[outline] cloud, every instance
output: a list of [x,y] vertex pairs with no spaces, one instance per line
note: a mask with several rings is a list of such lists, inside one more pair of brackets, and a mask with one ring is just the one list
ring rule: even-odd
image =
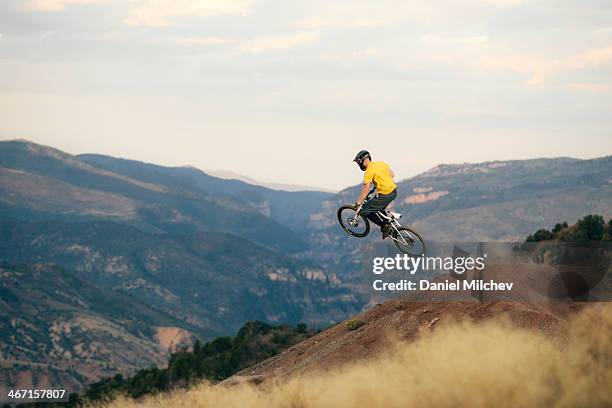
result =
[[236,40],[232,38],[214,37],[191,37],[187,38],[182,38],[176,42],[181,45],[219,45],[232,44],[236,42]]
[[598,28],[594,30],[593,35],[594,39],[600,41],[604,41],[612,39],[612,26],[608,27],[604,27]]
[[294,27],[302,29],[319,29],[342,28],[361,28],[383,26],[389,22],[383,18],[363,17],[359,17],[346,19],[346,16],[341,16],[344,18],[316,16],[295,22]]
[[[566,73],[576,70],[595,68],[612,64],[612,47],[591,49],[563,58],[549,58],[518,54],[493,52],[493,53],[472,57],[461,54],[443,54],[434,58],[435,60],[453,65],[458,65],[473,69],[495,72],[509,71],[527,76],[523,83],[529,86],[538,86],[543,84],[551,77],[557,74]],[[603,92],[608,90],[608,86],[589,82],[577,82],[570,84],[570,88],[575,89],[587,90],[595,92]]]
[[378,49],[370,47],[368,48],[362,49],[346,52],[326,53],[320,56],[322,59],[331,60],[347,60],[359,58],[363,58],[375,55],[381,53]]
[[323,0],[311,0],[304,2],[307,10],[301,14],[299,20],[292,22],[295,28],[306,30],[316,30],[361,28],[384,27],[423,12],[424,7],[422,3],[426,0],[419,0],[404,2],[400,0],[360,1],[337,0],[332,2]]
[[222,37],[187,37],[189,38],[184,38],[177,40],[177,44],[188,46],[203,46],[222,45],[234,43],[237,41],[234,39]]
[[106,2],[109,0],[30,0],[25,2],[24,7],[28,10],[44,12],[52,12],[64,10],[67,6],[72,5],[86,5]]
[[563,62],[556,59],[550,59],[537,56],[533,56],[516,54],[497,55],[482,57],[477,63],[480,68],[491,71],[509,71],[528,76],[522,83],[529,86],[538,86],[543,85],[547,78],[563,69]]
[[201,17],[223,15],[247,15],[252,4],[252,0],[139,0],[136,4],[129,12],[128,16],[124,19],[124,23],[131,26],[167,27],[172,25],[175,19],[183,17]]
[[264,37],[258,38],[244,42],[240,47],[239,50],[244,53],[250,53],[254,54],[268,51],[290,49],[317,42],[319,39],[319,33],[315,31],[308,31],[289,35]]
[[423,43],[428,46],[441,47],[461,47],[468,50],[472,50],[488,42],[488,37],[483,35],[470,36],[448,35],[427,34],[422,37]]
[[570,66],[577,69],[604,66],[612,63],[612,47],[603,48],[591,49],[578,54],[574,55],[570,63]]
[[606,84],[601,84],[586,82],[580,82],[576,83],[571,83],[570,88],[578,90],[591,92],[594,93],[604,93],[610,90],[610,85]]
[[233,38],[223,37],[208,37],[204,36],[200,37],[175,37],[157,36],[146,39],[148,44],[157,45],[161,45],[169,47],[176,47],[176,46],[188,48],[192,48],[211,47],[229,45],[235,45],[239,40]]
[[519,5],[523,3],[523,0],[481,0],[485,3],[493,5],[499,7],[514,7]]
[[505,52],[490,41],[488,36],[480,35],[463,36],[455,34],[441,34],[430,33],[422,36],[421,41],[426,48],[427,52],[421,56],[422,60],[440,64],[444,64],[473,71],[497,73],[509,72],[519,74],[525,77],[523,84],[529,86],[539,86],[544,84],[547,78],[564,68],[564,62],[557,59],[511,52]]

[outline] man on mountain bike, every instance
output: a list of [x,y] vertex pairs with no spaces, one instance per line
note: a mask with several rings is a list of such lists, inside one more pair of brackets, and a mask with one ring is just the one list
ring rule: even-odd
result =
[[[394,173],[388,164],[382,161],[376,162],[372,162],[370,153],[365,150],[361,150],[356,156],[353,161],[357,163],[360,169],[365,172],[363,188],[356,204],[360,209],[361,215],[368,218],[372,222],[381,227],[382,235],[383,240],[390,235],[392,229],[389,223],[376,214],[378,211],[382,211],[397,197],[397,185],[393,182]],[[377,195],[363,204],[372,186],[372,185],[377,189]]]

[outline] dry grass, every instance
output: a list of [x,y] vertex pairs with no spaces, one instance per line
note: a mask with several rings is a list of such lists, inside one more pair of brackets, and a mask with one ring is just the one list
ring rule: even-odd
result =
[[240,384],[230,387],[202,384],[194,389],[150,398],[138,403],[124,399],[116,400],[110,407],[331,407],[418,407],[422,406],[435,407],[518,407],[541,406],[572,407],[612,407],[612,304],[593,306],[570,321],[568,339],[551,339],[532,331],[521,330],[506,323],[494,322],[436,327],[433,332],[412,343],[398,343],[384,356],[374,361],[359,364],[328,372],[305,375],[285,381],[268,382],[261,385]]

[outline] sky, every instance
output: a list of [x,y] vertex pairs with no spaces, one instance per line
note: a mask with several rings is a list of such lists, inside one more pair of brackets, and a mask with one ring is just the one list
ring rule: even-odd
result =
[[366,147],[375,159],[389,162],[399,179],[408,178],[439,164],[565,156],[591,158],[612,154],[612,3],[608,0],[404,0],[400,1],[318,0],[0,0],[0,140],[23,138],[73,153],[99,153],[173,166],[192,165],[203,169],[230,170],[259,180],[339,189],[356,184],[363,175],[351,161],[356,152]]

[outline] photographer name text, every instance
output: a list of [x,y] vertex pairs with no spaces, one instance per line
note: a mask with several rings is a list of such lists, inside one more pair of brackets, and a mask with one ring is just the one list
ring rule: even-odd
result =
[[[460,276],[468,272],[484,270],[487,254],[477,257],[427,257],[423,255],[419,257],[413,257],[398,254],[394,257],[378,257],[373,259],[372,268],[372,273],[377,276],[387,272],[403,272],[413,276],[417,271],[423,273],[448,273]],[[426,279],[413,280],[403,279],[388,281],[381,279],[376,279],[372,282],[372,286],[375,291],[503,291],[512,291],[514,282],[497,282],[492,280],[476,279],[445,280],[433,281]]]
[[514,283],[479,280],[450,281],[446,280],[441,282],[433,282],[422,279],[418,281],[410,281],[405,279],[395,282],[385,282],[381,279],[373,281],[373,288],[377,291],[412,291],[416,290],[427,291],[449,291],[472,290],[497,291],[511,291]]

